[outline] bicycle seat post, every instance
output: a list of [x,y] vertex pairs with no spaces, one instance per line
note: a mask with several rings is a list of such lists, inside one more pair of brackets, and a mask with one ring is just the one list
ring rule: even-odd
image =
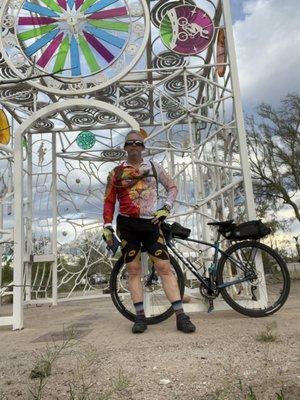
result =
[[221,234],[218,229],[217,233],[217,237],[214,243],[216,244],[214,245],[219,245],[220,241]]
[[209,273],[211,273],[213,271],[217,264],[218,260],[218,251],[220,244],[220,237],[221,235],[219,231],[217,231],[217,236],[214,242],[215,251],[214,252],[212,263],[209,269]]

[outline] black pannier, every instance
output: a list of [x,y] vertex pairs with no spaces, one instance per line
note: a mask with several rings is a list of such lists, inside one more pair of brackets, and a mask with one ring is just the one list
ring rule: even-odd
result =
[[191,232],[192,231],[188,228],[183,227],[183,226],[176,222],[175,222],[171,225],[167,223],[163,223],[161,227],[162,227],[163,232],[166,234],[171,233],[172,235],[173,236],[179,238],[184,239],[188,238]]
[[223,228],[219,228],[219,232],[228,239],[231,240],[236,241],[250,239],[259,239],[271,233],[271,229],[264,224],[261,220],[254,220],[250,221],[236,225],[234,224],[230,227],[225,229]]

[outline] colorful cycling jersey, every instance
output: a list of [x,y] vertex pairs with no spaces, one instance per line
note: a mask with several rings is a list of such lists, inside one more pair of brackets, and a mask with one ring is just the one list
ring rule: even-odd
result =
[[155,171],[154,172],[150,161],[143,161],[138,169],[134,167],[126,161],[109,173],[107,183],[104,200],[104,205],[103,216],[104,224],[108,224],[112,223],[115,208],[116,198],[119,202],[119,213],[125,216],[139,218],[152,218],[154,213],[157,209],[157,182],[161,183],[167,192],[166,204],[172,207],[177,195],[177,189],[176,185],[169,175],[164,170],[159,163],[153,163]]

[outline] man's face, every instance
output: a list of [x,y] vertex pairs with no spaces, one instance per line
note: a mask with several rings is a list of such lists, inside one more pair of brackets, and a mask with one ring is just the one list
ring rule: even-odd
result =
[[141,155],[142,151],[144,150],[144,146],[139,144],[142,143],[143,143],[143,139],[139,134],[135,133],[132,133],[127,136],[126,141],[124,147],[125,151],[127,152],[128,156],[134,155],[135,156]]

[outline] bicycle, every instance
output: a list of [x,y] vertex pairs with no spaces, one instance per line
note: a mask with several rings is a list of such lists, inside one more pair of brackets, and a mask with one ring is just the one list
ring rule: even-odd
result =
[[[164,233],[167,247],[171,250],[170,257],[173,272],[177,279],[181,295],[183,298],[185,286],[185,280],[183,272],[174,256],[176,256],[195,277],[199,283],[200,294],[209,302],[209,311],[213,310],[213,301],[221,294],[226,303],[238,312],[251,317],[264,317],[272,314],[279,310],[287,300],[290,289],[290,279],[288,270],[284,261],[278,253],[266,245],[256,240],[243,240],[232,245],[225,251],[220,248],[222,235],[234,228],[233,220],[222,222],[212,222],[207,224],[218,228],[217,238],[214,243],[193,239],[189,237],[190,230],[176,223],[170,225],[162,222],[161,227]],[[146,315],[147,325],[156,324],[170,317],[173,313],[173,309],[165,296],[160,279],[149,260],[142,278],[143,284],[147,299],[150,304],[150,314]],[[110,289],[113,302],[120,313],[131,321],[135,321],[135,314],[129,293],[127,280],[128,276],[122,256],[113,267],[110,279]],[[178,248],[183,243],[195,243],[215,250],[209,268],[204,267],[203,274],[199,269],[199,264],[184,255]]]

